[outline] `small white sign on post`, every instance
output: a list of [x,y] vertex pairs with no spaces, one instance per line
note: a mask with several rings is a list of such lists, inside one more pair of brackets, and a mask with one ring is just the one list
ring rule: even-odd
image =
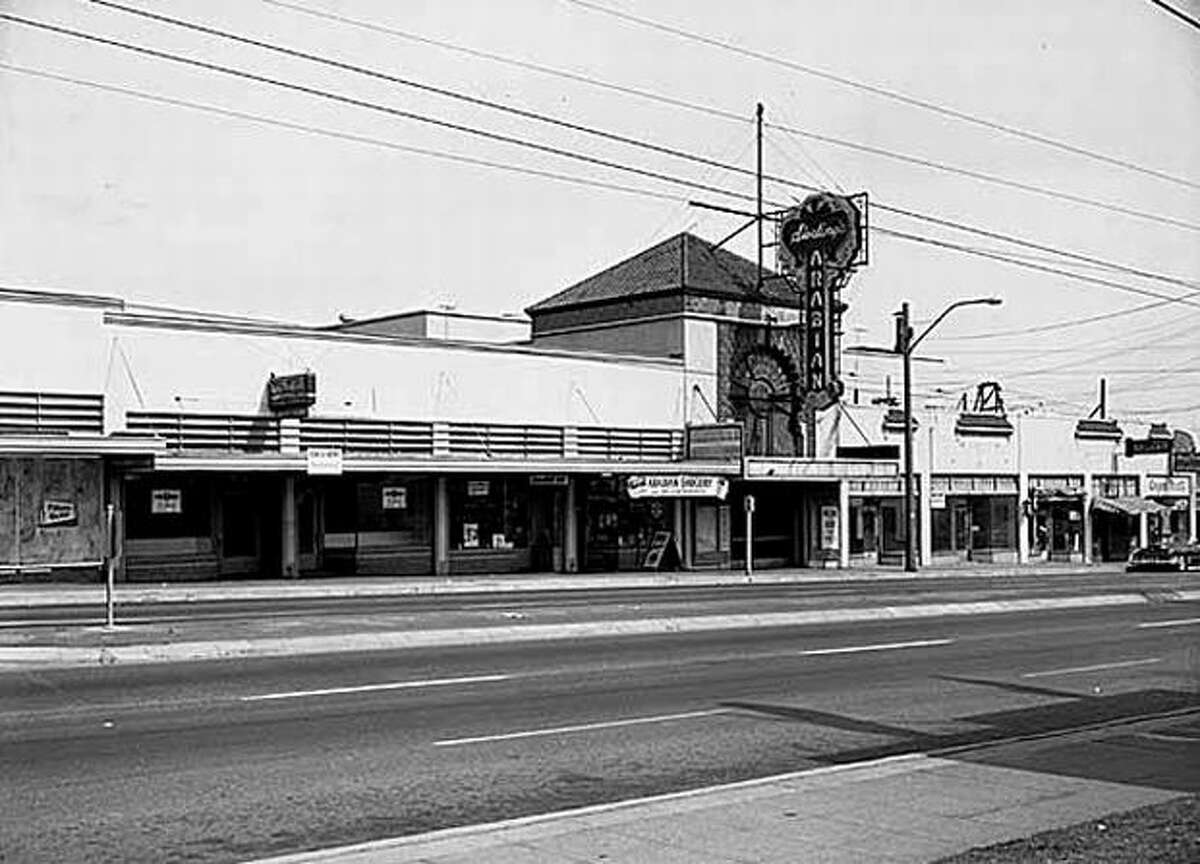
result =
[[306,452],[306,471],[308,475],[317,476],[341,476],[344,470],[343,451],[337,448],[309,448]]

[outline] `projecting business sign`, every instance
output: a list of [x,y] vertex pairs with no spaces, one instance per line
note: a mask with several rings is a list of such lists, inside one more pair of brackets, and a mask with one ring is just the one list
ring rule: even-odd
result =
[[822,265],[837,268],[847,267],[856,260],[862,246],[862,216],[857,206],[848,198],[825,193],[818,193],[808,197],[798,206],[787,212],[779,223],[778,249],[780,270],[789,273],[804,272],[809,266],[814,252],[819,254]]
[[316,380],[315,373],[305,372],[306,373],[278,376],[271,374],[267,386],[267,400],[269,411],[287,416],[306,416],[308,409],[316,402]]

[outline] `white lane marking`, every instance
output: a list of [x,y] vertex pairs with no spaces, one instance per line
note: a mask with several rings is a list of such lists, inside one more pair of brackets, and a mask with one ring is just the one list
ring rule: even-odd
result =
[[1032,678],[1080,673],[1153,664],[1162,662],[1162,658],[1148,658],[1144,659],[1116,662],[1079,667],[1064,668],[1022,674],[1021,678]]
[[1200,624],[1200,618],[1192,618],[1190,619],[1179,619],[1138,623],[1137,629],[1143,629],[1160,628]]
[[643,724],[666,722],[729,713],[731,709],[710,709],[699,711],[631,718],[620,720],[573,725],[484,736],[439,740],[434,742],[434,746],[444,747],[564,734]]
[[240,701],[247,702],[288,699],[315,696],[334,695],[393,690],[414,689],[461,684],[485,683],[508,680],[514,676],[504,674],[396,682],[300,691],[280,692],[240,697]]
[[810,656],[892,650],[945,645],[953,643],[954,639],[935,639],[893,643],[886,643],[867,645],[805,650],[799,653],[804,656]]

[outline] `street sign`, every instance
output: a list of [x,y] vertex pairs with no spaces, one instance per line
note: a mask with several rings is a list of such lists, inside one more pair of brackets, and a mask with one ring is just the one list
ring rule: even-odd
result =
[[745,512],[750,513],[755,512],[756,506],[755,496],[751,494],[744,495],[744,506]]

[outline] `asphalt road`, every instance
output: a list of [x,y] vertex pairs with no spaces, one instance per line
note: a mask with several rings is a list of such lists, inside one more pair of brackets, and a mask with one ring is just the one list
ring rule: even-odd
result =
[[0,677],[0,861],[233,861],[644,795],[895,753],[1077,728],[1085,724],[1200,706],[1200,603],[1149,606],[566,643],[6,674]]

